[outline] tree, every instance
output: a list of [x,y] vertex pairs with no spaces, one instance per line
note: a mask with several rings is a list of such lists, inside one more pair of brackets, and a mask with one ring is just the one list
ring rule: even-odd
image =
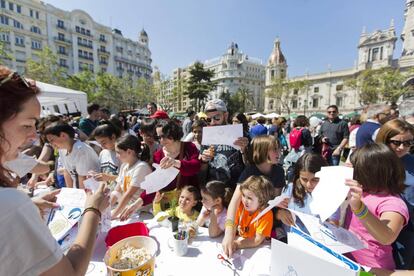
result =
[[240,107],[239,111],[243,113],[250,109],[254,104],[254,100],[252,96],[251,92],[247,87],[243,86],[242,85],[232,97],[233,98],[237,98],[239,99],[235,101],[240,103]]
[[186,93],[188,94],[189,98],[195,101],[196,111],[200,111],[201,108],[208,96],[209,92],[213,90],[216,86],[216,84],[210,80],[214,76],[214,72],[211,70],[204,70],[204,66],[201,62],[197,62],[192,66],[191,66],[189,70],[190,76],[187,82],[187,88]]
[[57,59],[57,55],[53,53],[51,49],[46,47],[40,52],[38,61],[31,59],[28,60],[26,66],[26,76],[32,79],[39,81],[57,85],[65,85],[65,78],[66,70],[59,66]]
[[[7,52],[6,47],[6,41],[4,41],[0,39],[0,58],[4,60],[5,59],[7,60],[11,60],[12,58],[12,56]],[[0,33],[3,33],[8,32],[8,29],[2,28],[0,26]]]

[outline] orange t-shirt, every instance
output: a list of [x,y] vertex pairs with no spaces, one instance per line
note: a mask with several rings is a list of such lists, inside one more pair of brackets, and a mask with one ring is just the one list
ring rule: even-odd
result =
[[273,224],[273,214],[271,210],[265,214],[255,222],[252,224],[249,223],[262,211],[260,209],[250,215],[249,212],[244,209],[243,203],[240,203],[236,215],[235,222],[237,225],[238,235],[244,238],[254,238],[257,232],[258,233],[266,237],[270,237]]

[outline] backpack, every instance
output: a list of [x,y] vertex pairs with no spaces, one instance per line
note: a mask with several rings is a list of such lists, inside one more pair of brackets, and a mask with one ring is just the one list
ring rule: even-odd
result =
[[303,128],[293,128],[291,132],[290,131],[289,140],[291,148],[297,151],[300,147],[302,144],[302,134]]

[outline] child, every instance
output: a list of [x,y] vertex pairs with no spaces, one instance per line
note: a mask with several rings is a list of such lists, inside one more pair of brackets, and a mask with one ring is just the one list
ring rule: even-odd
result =
[[[267,206],[267,202],[274,197],[274,188],[270,181],[265,176],[250,176],[240,185],[240,189],[242,196],[241,203],[238,208],[235,219],[235,226],[237,227],[238,237],[232,242],[234,243],[233,247],[237,250],[237,249],[257,247],[263,242],[266,237],[270,237],[273,224],[273,215],[272,210],[268,212],[251,225],[251,221]],[[230,223],[234,224],[231,220]]]
[[[142,199],[138,196],[144,191],[139,187],[147,175],[153,171],[147,162],[149,159],[149,148],[145,145],[141,145],[140,140],[135,136],[129,134],[118,139],[116,143],[116,150],[118,158],[122,163],[116,183],[115,191],[112,192],[111,197],[111,206],[118,202],[118,206],[112,211],[112,220],[120,217],[122,221],[126,219],[143,205]],[[129,204],[132,199],[133,203]]]
[[53,123],[44,130],[43,134],[54,148],[59,149],[59,156],[62,162],[64,170],[64,177],[67,188],[73,188],[71,187],[85,189],[83,182],[87,177],[89,171],[99,171],[100,168],[98,156],[94,150],[90,146],[85,143],[75,139],[75,131],[73,127],[65,123],[58,122]]
[[140,130],[139,128],[139,133],[142,138],[144,143],[149,147],[150,151],[150,157],[149,164],[151,165],[153,162],[153,154],[161,148],[161,144],[157,141],[155,137],[157,136],[156,132],[156,128],[157,122],[155,119],[151,118],[144,118],[141,123]]
[[395,153],[387,146],[383,144],[367,144],[353,153],[351,157],[351,162],[354,168],[354,180],[347,180],[346,184],[351,188],[350,193],[349,206],[347,210],[344,227],[354,233],[363,241],[367,244],[367,248],[355,251],[350,253],[351,257],[360,264],[371,267],[378,267],[393,271],[395,267],[392,244],[397,238],[401,230],[407,223],[409,219],[409,215],[407,207],[400,195],[404,191],[405,187],[404,183],[405,175],[404,167]]
[[[177,217],[184,222],[191,222],[196,220],[199,214],[199,213],[195,208],[198,203],[200,199],[200,192],[197,187],[188,185],[182,188],[180,194],[178,201],[178,206],[167,209],[165,212],[167,212],[169,216],[173,216]],[[164,194],[157,192],[153,202],[153,210],[154,216],[161,211],[161,206],[160,202]]]
[[[312,199],[311,193],[319,182],[319,178],[315,177],[315,173],[321,170],[321,167],[329,165],[324,158],[318,154],[306,153],[299,158],[295,165],[294,170],[293,182],[288,184],[283,193],[284,194],[291,198],[288,204],[288,208],[297,211],[307,214],[312,214],[309,206]],[[276,218],[282,221],[287,227],[295,224],[291,214],[287,209],[279,209],[276,214]],[[335,225],[339,225],[340,213],[340,209],[339,209],[327,220]]]
[[220,235],[224,232],[225,226],[226,215],[227,211],[226,207],[230,199],[232,194],[230,189],[225,187],[224,183],[220,181],[210,181],[205,186],[201,188],[201,193],[203,206],[201,210],[200,214],[197,220],[199,226],[207,225],[209,230],[209,237],[216,237]]
[[93,131],[92,135],[95,139],[101,146],[103,150],[99,153],[99,159],[101,168],[100,173],[95,174],[94,178],[99,181],[106,181],[113,185],[108,186],[113,190],[116,183],[115,181],[119,172],[120,162],[116,155],[115,146],[116,141],[119,136],[121,131],[108,122],[104,124],[99,126]]
[[195,120],[192,125],[193,141],[193,142],[200,152],[202,139],[203,128],[207,126],[207,125],[206,121],[202,120]]

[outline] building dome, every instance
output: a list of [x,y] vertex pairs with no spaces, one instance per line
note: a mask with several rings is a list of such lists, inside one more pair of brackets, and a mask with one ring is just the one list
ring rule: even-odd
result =
[[147,33],[143,28],[141,32],[140,31],[140,36],[143,36],[148,37]]
[[276,39],[273,50],[269,58],[268,64],[277,65],[282,64],[286,64],[286,60],[282,52],[280,47],[280,43],[279,39]]

